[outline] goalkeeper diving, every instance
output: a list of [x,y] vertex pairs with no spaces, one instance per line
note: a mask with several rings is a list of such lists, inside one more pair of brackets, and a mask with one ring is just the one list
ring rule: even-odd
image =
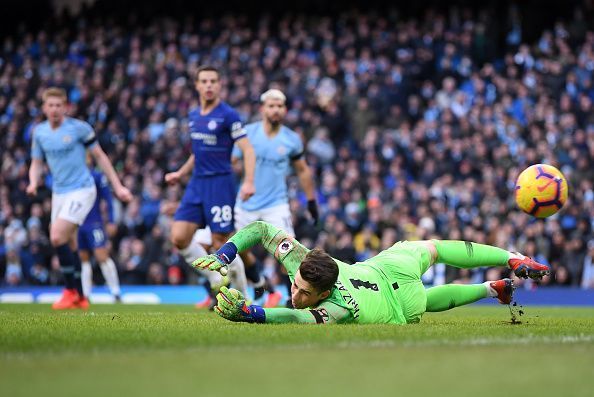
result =
[[419,323],[424,312],[437,312],[468,304],[487,297],[497,298],[501,304],[510,304],[514,289],[511,279],[505,279],[472,285],[449,284],[425,289],[420,277],[435,263],[441,263],[460,268],[473,268],[491,266],[503,266],[511,268],[518,277],[539,280],[549,273],[549,268],[525,256],[495,247],[472,242],[448,240],[408,241],[399,242],[370,259],[350,265],[333,258],[320,249],[310,250],[283,231],[265,222],[254,222],[239,231],[214,254],[194,260],[192,266],[199,269],[225,272],[226,268],[235,258],[238,253],[260,244],[285,267],[292,282],[291,291],[291,301],[294,308],[265,308],[255,305],[247,305],[245,299],[239,291],[222,287],[217,297],[216,313],[227,320],[254,323],[310,323],[314,324],[343,323],[391,323],[398,324]]

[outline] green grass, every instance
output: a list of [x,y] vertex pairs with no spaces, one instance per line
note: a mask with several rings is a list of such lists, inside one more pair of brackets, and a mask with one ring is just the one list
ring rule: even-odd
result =
[[321,326],[236,324],[224,321],[211,313],[198,311],[189,306],[154,306],[94,305],[90,312],[52,312],[48,305],[0,305],[0,396],[165,396],[282,395],[322,396],[430,395],[451,396],[479,395],[590,396],[594,387],[594,309],[528,307],[521,324],[512,325],[507,307],[477,306],[425,315],[421,324],[406,326],[372,325]]

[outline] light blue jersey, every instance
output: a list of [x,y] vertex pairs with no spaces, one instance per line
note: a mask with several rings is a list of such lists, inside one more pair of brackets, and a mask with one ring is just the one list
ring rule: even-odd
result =
[[[269,138],[264,131],[263,122],[257,122],[245,126],[248,139],[255,151],[256,161],[254,180],[256,193],[246,201],[237,198],[237,204],[245,211],[255,211],[287,203],[288,197],[286,178],[289,173],[292,161],[300,158],[303,153],[303,144],[299,135],[284,125],[275,137]],[[232,156],[241,158],[243,153],[235,146]]]
[[34,130],[31,154],[34,159],[46,159],[53,179],[53,192],[60,194],[94,186],[95,182],[86,164],[86,149],[92,147],[97,144],[94,129],[87,123],[67,116],[61,125],[55,131],[47,120],[37,125]]

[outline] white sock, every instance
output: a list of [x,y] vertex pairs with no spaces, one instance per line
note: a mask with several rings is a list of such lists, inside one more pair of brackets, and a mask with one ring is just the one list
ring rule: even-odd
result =
[[509,259],[524,259],[525,257],[524,255],[518,252],[509,252],[509,256],[508,260],[509,262]]
[[108,257],[106,261],[102,263],[100,263],[100,267],[103,275],[112,295],[116,296],[120,296],[120,287],[119,278],[116,266],[112,258]]
[[238,254],[235,259],[230,263],[229,268],[229,278],[231,283],[233,287],[240,291],[246,299],[248,299],[247,286],[247,279],[245,273],[245,269],[244,262]]
[[487,296],[493,297],[497,297],[497,291],[493,289],[490,285],[491,281],[487,281],[482,284],[486,287],[487,291]]
[[91,293],[92,287],[92,267],[90,261],[86,261],[81,263],[81,280],[83,292],[84,296],[89,297]]
[[189,266],[193,261],[197,259],[208,255],[208,254],[204,247],[200,244],[193,242],[191,242],[186,248],[180,249],[180,253]]
[[[183,257],[189,266],[195,259],[208,255],[207,251],[206,251],[202,245],[194,242],[191,242],[189,246],[185,248],[180,250],[180,253]],[[219,272],[204,270],[195,269],[198,273],[205,277],[209,280],[212,289],[217,289],[224,284],[223,279]]]

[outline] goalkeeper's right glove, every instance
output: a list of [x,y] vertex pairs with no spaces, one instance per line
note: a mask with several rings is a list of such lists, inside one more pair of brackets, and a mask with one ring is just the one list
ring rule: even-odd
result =
[[227,242],[214,254],[208,255],[194,260],[191,264],[192,267],[202,270],[219,271],[221,275],[226,276],[228,272],[228,266],[235,258],[237,254],[237,247],[232,242]]
[[226,262],[226,258],[221,255],[217,254],[211,254],[206,256],[198,258],[191,263],[191,266],[197,269],[202,270],[219,271],[224,277],[227,273],[228,263]]
[[261,323],[265,323],[265,313],[262,307],[255,305],[247,306],[244,298],[240,291],[233,289],[229,289],[223,286],[217,296],[217,304],[214,308],[214,311],[222,317],[228,320],[236,322]]

